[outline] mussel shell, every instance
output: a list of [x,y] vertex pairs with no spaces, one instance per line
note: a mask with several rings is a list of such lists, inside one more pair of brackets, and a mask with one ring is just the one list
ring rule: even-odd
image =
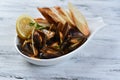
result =
[[41,53],[40,56],[39,54],[40,58],[48,59],[57,57],[62,56],[63,52],[52,47],[47,47],[49,46],[45,47],[42,49],[41,48]]
[[29,56],[33,55],[33,53],[32,49],[30,45],[30,43],[25,44],[25,46],[22,46],[24,42],[24,40],[22,40],[22,39],[18,37],[17,39],[18,41],[17,46],[20,51],[25,55]]
[[34,45],[38,50],[44,47],[46,43],[46,36],[43,32],[39,30],[35,30],[33,34],[33,37]]

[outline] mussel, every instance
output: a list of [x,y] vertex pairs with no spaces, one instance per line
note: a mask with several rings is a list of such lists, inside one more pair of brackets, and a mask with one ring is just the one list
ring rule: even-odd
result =
[[64,52],[53,47],[52,47],[46,46],[48,47],[45,47],[42,49],[41,50],[40,58],[42,58],[46,59],[58,57],[63,55]]

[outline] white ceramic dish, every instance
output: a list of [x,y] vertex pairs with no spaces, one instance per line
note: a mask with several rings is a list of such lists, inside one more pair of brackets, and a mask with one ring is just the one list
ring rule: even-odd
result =
[[18,40],[16,36],[15,37],[15,47],[20,55],[22,55],[24,59],[31,63],[38,65],[45,66],[52,65],[62,62],[64,62],[72,57],[76,54],[79,54],[82,49],[86,46],[88,45],[86,44],[91,44],[89,42],[97,31],[101,29],[101,28],[105,26],[105,25],[101,17],[97,18],[95,18],[87,19],[89,27],[91,33],[87,40],[83,45],[71,52],[67,54],[56,58],[48,59],[37,59],[29,57],[20,52],[20,51],[17,47]]

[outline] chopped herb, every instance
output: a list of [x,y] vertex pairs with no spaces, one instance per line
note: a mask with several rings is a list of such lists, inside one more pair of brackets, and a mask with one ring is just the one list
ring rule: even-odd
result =
[[35,27],[36,29],[40,29],[40,30],[48,28],[46,27],[41,25],[35,22],[36,23],[31,22],[28,24],[32,27]]
[[32,22],[29,23],[30,26],[34,26],[36,24]]

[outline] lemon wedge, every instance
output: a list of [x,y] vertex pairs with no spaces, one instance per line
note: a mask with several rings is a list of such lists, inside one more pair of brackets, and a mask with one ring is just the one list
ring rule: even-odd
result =
[[33,18],[27,15],[22,15],[20,16],[19,16],[16,22],[16,31],[19,37],[23,39],[25,39],[29,38],[31,34],[33,29],[35,28],[29,25],[30,23],[34,23],[35,22]]

